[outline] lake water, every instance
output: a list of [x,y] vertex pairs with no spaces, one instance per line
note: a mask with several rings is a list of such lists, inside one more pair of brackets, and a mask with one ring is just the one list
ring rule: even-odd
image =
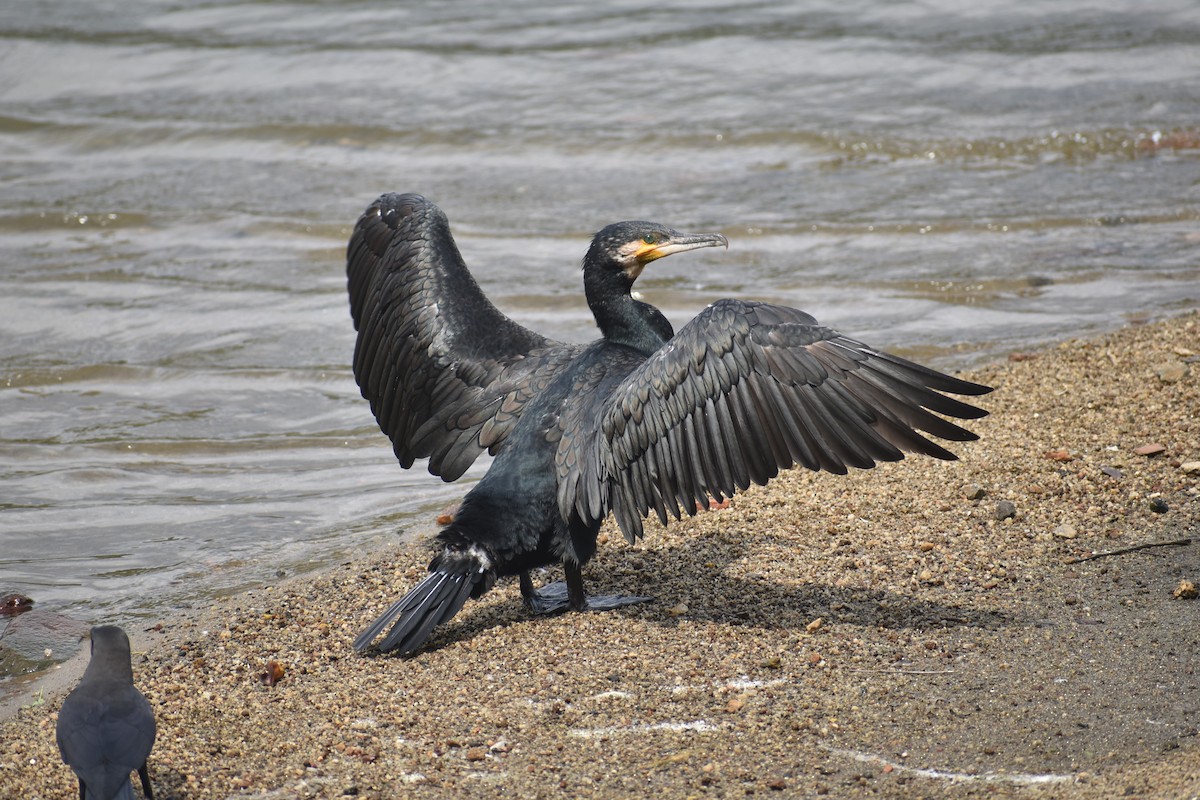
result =
[[344,246],[357,215],[382,191],[419,191],[442,205],[483,287],[514,319],[560,339],[594,338],[577,268],[591,233],[616,219],[651,218],[685,230],[725,232],[731,246],[656,263],[639,287],[679,325],[718,296],[756,297],[800,307],[853,336],[952,369],[1200,304],[1200,6],[1193,2],[944,2],[594,3],[318,3],[65,2],[12,3],[0,23],[0,589],[87,621],[153,618],[216,594],[348,559],[432,525],[435,513],[466,490],[396,464],[349,372],[354,336],[344,286]]

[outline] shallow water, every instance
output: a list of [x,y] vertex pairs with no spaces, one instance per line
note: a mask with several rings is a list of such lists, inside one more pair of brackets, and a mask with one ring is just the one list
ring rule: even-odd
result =
[[485,290],[518,321],[561,339],[585,340],[595,335],[580,289],[579,261],[591,232],[618,218],[653,218],[682,229],[727,233],[731,247],[660,262],[642,279],[640,290],[678,324],[720,295],[764,298],[800,307],[848,333],[951,369],[1059,339],[1196,307],[1200,298],[1200,8],[1191,2],[1010,4],[928,2],[569,4],[543,2],[426,4],[259,2],[202,5],[167,2],[17,3],[0,22],[0,589],[25,592],[44,607],[92,621],[153,617],[213,594],[344,560],[419,528],[465,489],[397,466],[348,370],[354,341],[344,289],[344,245],[356,216],[381,191],[420,191],[443,206]]

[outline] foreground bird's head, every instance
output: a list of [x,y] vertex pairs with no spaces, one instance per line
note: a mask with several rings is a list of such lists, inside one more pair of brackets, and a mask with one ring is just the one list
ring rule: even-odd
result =
[[84,677],[96,680],[111,680],[132,682],[131,649],[129,638],[120,627],[109,625],[92,627],[91,634],[91,659]]
[[648,263],[672,254],[707,247],[721,246],[728,247],[727,238],[720,234],[685,234],[657,223],[642,221],[624,221],[609,225],[595,235],[584,261],[584,270],[600,268],[621,273],[631,287]]

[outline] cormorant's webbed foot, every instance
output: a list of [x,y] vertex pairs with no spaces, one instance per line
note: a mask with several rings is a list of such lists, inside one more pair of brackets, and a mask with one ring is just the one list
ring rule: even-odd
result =
[[521,593],[526,606],[532,613],[540,615],[551,615],[569,610],[576,611],[605,611],[652,600],[650,596],[602,595],[589,596],[583,591],[582,580],[578,567],[572,570],[569,565],[567,569],[567,581],[558,581],[545,585],[539,590],[534,589],[528,573],[520,573]]

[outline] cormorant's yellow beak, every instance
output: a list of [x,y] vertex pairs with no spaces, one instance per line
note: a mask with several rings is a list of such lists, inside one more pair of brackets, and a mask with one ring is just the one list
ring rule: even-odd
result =
[[643,240],[642,245],[635,253],[635,257],[639,263],[643,265],[666,256],[681,252],[707,247],[723,246],[728,248],[728,239],[722,234],[684,234],[672,232],[668,235],[663,237],[647,237],[653,241]]

